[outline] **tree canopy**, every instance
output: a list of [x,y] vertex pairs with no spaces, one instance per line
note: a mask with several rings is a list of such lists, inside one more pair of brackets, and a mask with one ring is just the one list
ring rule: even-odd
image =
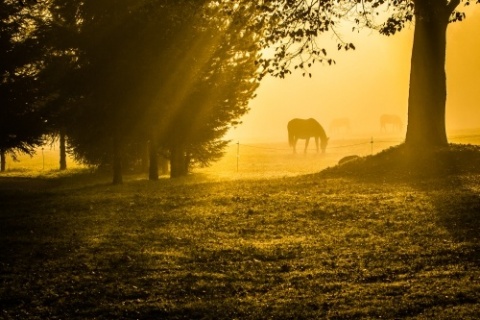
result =
[[3,172],[5,168],[5,154],[9,153],[15,156],[16,152],[32,154],[35,148],[41,144],[46,120],[42,112],[43,101],[38,84],[38,75],[42,67],[41,54],[38,37],[35,32],[41,15],[42,6],[37,5],[27,9],[20,3],[16,1],[3,1],[0,5],[0,152],[2,156],[1,167]]
[[260,22],[266,31],[262,40],[262,45],[266,48],[274,48],[273,58],[268,57],[260,60],[268,73],[282,78],[296,69],[307,71],[315,63],[334,64],[335,60],[328,48],[329,42],[321,35],[330,34],[337,42],[337,50],[355,50],[354,43],[344,40],[341,29],[347,22],[353,32],[368,28],[387,36],[391,36],[404,29],[406,25],[415,23],[415,13],[424,16],[430,11],[435,14],[439,14],[443,6],[449,22],[462,21],[466,16],[464,12],[455,9],[462,3],[465,7],[470,5],[473,1],[467,0],[444,0],[440,1],[428,0],[327,0],[323,1],[311,0],[280,0],[276,1],[263,1],[260,7],[263,12],[260,19],[256,18],[253,22],[256,26]]
[[[177,1],[167,0],[107,2],[85,1],[80,4],[61,0],[55,0],[52,9],[53,20],[45,29],[45,38],[49,39],[50,53],[45,75],[52,80],[55,102],[50,104],[50,114],[56,116],[54,123],[65,125],[70,145],[77,159],[96,165],[114,165],[114,180],[120,182],[121,165],[131,165],[141,158],[145,143],[156,144],[151,151],[170,154],[172,167],[185,168],[193,161],[205,164],[219,156],[226,143],[221,139],[231,125],[235,125],[239,117],[248,111],[247,103],[258,85],[255,62],[258,48],[253,30],[247,31],[241,21],[254,6],[236,7],[225,15],[217,2],[187,0]],[[182,155],[176,162],[171,160],[176,152]],[[179,175],[185,174],[186,170],[179,170]]]

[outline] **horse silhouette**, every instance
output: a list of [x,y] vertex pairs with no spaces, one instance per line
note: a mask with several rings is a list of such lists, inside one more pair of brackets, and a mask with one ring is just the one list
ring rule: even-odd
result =
[[384,114],[380,116],[380,123],[381,131],[383,131],[387,132],[387,128],[390,126],[392,129],[392,131],[401,131],[403,124],[399,116],[396,115]]
[[330,133],[334,132],[338,133],[343,131],[346,132],[350,132],[351,130],[350,122],[349,118],[345,118],[337,118],[332,120],[330,124]]
[[317,154],[319,150],[319,145],[318,141],[320,137],[321,142],[320,146],[323,154],[324,153],[329,139],[326,134],[323,128],[316,120],[312,118],[306,119],[301,119],[295,118],[288,122],[287,128],[288,130],[289,143],[292,148],[293,146],[293,152],[296,153],[296,144],[299,139],[306,139],[304,153],[306,153],[308,146],[310,138],[314,137],[315,139]]

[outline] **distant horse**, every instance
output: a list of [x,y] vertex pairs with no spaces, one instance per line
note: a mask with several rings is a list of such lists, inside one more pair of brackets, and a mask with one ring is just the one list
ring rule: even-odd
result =
[[306,139],[304,153],[306,153],[308,146],[310,138],[314,137],[315,139],[317,154],[319,150],[318,138],[322,139],[321,140],[321,147],[322,153],[324,153],[329,139],[326,134],[323,128],[316,120],[312,118],[306,119],[301,119],[295,118],[288,122],[287,128],[288,130],[289,143],[293,150],[296,154],[296,144],[298,139]]
[[387,129],[389,125],[392,129],[392,131],[401,131],[403,124],[399,116],[395,115],[383,114],[380,118],[380,123],[381,131],[383,131],[387,132]]
[[330,131],[333,132],[342,132],[342,131],[346,132],[350,132],[351,128],[350,126],[350,122],[349,118],[335,118],[337,119],[333,119],[330,124]]

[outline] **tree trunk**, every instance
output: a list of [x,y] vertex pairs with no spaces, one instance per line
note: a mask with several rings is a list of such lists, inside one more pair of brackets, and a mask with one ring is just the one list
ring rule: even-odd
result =
[[4,149],[0,150],[0,172],[5,172],[6,168],[6,153]]
[[65,130],[66,129],[62,128],[59,133],[60,153],[60,170],[65,170],[67,169],[66,154],[66,135]]
[[415,28],[411,60],[410,83],[408,103],[408,124],[405,143],[410,146],[419,147],[431,147],[448,145],[445,122],[446,96],[446,77],[445,66],[446,44],[446,33],[449,17],[453,9],[438,0],[415,0]]
[[188,173],[186,172],[185,167],[185,154],[183,148],[180,146],[175,146],[169,151],[171,151],[170,168],[170,177],[173,178],[184,176]]
[[149,149],[149,180],[155,181],[159,179],[158,170],[158,152],[155,134],[152,134],[152,136],[150,140]]
[[113,184],[123,184],[122,167],[122,161],[121,156],[120,143],[119,139],[117,135],[115,135],[113,141]]
[[149,141],[144,141],[146,142],[142,145],[141,152],[141,172],[143,173],[147,173],[149,169],[149,158],[150,146]]
[[159,159],[159,166],[161,174],[164,175],[168,174],[169,170],[169,163],[168,159],[164,156],[161,156]]
[[188,174],[189,170],[190,172],[191,155],[187,153],[184,158],[184,170],[185,174]]

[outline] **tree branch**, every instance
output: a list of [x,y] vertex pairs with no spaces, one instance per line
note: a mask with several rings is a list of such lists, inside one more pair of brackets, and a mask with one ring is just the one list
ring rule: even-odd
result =
[[462,1],[458,0],[450,0],[448,4],[447,5],[447,11],[448,15],[450,15],[460,3]]

